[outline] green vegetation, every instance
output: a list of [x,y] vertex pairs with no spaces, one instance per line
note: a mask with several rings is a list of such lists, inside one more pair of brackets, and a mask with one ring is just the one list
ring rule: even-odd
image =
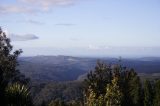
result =
[[16,83],[14,84],[13,84],[7,87],[6,90],[6,96],[7,104],[13,106],[32,106],[32,102],[30,101],[32,101],[30,95],[29,89],[24,85],[23,85]]
[[[151,82],[152,81],[146,80],[143,88],[139,77],[136,72],[132,69],[129,70],[124,67],[124,69],[121,65],[117,65],[109,66],[103,64],[105,63],[98,63],[95,69],[95,71],[91,72],[88,74],[88,78],[84,81],[87,83],[86,94],[85,96],[86,100],[85,102],[87,106],[153,106],[159,106],[160,94],[159,95],[160,87],[160,80],[155,81],[154,83],[154,80],[152,85]],[[104,79],[105,76],[109,76],[105,78]],[[101,87],[103,88],[105,89],[101,89]]]
[[153,105],[156,106],[160,106],[160,80],[157,80],[155,83],[154,89],[153,92],[154,90],[154,94]]
[[[25,87],[26,84],[27,86],[28,81],[16,68],[18,64],[18,63],[17,59],[20,54],[23,51],[19,50],[15,51],[12,53],[12,48],[13,48],[10,43],[10,39],[7,38],[5,33],[3,32],[1,28],[0,29],[0,104],[4,106],[31,106],[32,102],[33,101],[29,100],[30,96],[29,95],[28,88]],[[29,104],[31,105],[28,105]]]
[[[100,103],[104,105],[111,106],[122,106],[120,105],[126,106],[129,104],[130,106],[135,105],[140,105],[137,103],[140,103],[140,91],[141,89],[139,77],[137,75],[134,71],[133,69],[129,70],[124,67],[123,67],[120,65],[115,65],[109,66],[111,65],[106,65],[103,63],[98,63],[96,67],[95,66],[95,71],[91,72],[88,74],[88,78],[84,81],[87,83],[88,89],[86,89],[86,94],[90,96],[86,96],[87,98],[87,105],[90,98],[95,98],[91,100],[98,100],[96,103],[98,106],[99,102],[99,98],[101,98],[103,99]],[[89,97],[92,95],[94,97]]]
[[42,102],[48,103],[52,101],[52,104],[56,102],[57,103],[59,101],[67,103],[65,104],[70,104],[75,102],[79,102],[83,101],[83,88],[84,84],[82,82],[76,81],[72,81],[68,82],[51,82],[46,84],[42,84],[35,86],[35,83],[33,88],[32,86],[32,92],[34,92],[34,102],[37,106],[38,105],[42,104]]
[[144,106],[153,106],[153,89],[150,81],[146,80],[144,84]]
[[118,78],[116,77],[114,77],[112,81],[112,83],[108,84],[106,88],[105,101],[106,106],[121,106],[122,102],[121,104],[123,96],[122,91],[121,91],[119,86],[118,83]]

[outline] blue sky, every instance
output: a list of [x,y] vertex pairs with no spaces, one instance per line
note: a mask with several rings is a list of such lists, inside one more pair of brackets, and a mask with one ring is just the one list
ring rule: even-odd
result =
[[12,43],[16,49],[21,47],[24,51],[23,56],[38,55],[70,55],[81,56],[79,55],[88,56],[160,56],[160,15],[160,0],[37,0],[0,0],[0,25],[8,34],[12,41]]

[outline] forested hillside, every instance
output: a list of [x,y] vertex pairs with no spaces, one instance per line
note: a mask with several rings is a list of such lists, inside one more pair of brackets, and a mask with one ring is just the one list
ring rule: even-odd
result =
[[[65,56],[36,56],[34,57],[23,57],[19,58],[19,62],[20,64],[19,68],[21,71],[23,73],[33,81],[41,82],[58,81],[67,81],[80,80],[86,77],[86,75],[89,71],[93,69],[96,64],[98,60],[100,60],[108,64],[115,64],[119,63],[119,59],[117,58],[88,58]],[[143,77],[156,77],[160,75],[156,73],[160,73],[160,65],[159,67],[160,62],[160,58],[146,57],[147,58],[128,59],[123,59],[122,57],[122,60],[120,64],[127,67],[128,68],[134,68],[138,74]],[[28,68],[29,66],[29,70]]]

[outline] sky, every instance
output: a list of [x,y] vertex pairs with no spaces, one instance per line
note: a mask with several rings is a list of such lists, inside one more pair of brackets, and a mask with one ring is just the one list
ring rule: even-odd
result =
[[160,0],[0,0],[0,25],[7,34],[11,39],[15,49],[23,49],[23,56],[48,55],[62,55],[85,56],[98,56],[102,57],[107,56],[121,56],[126,57],[130,56],[134,57],[139,56],[160,56]]

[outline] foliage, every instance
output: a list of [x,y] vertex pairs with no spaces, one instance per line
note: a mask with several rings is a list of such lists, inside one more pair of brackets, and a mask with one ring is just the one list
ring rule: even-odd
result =
[[52,101],[56,102],[54,101],[56,100],[57,102],[57,100],[65,102],[67,104],[76,104],[73,102],[79,103],[77,104],[81,104],[83,101],[83,88],[84,84],[82,82],[76,81],[71,81],[67,82],[67,81],[65,82],[50,82],[45,84],[35,85],[34,83],[34,89],[32,86],[32,92],[36,92],[34,96],[34,100],[33,98],[35,104],[38,105],[42,104],[42,102],[45,102],[47,104],[51,102]]
[[140,102],[141,104],[140,100],[141,102],[142,91],[140,79],[137,74],[134,70],[135,69],[130,69],[129,71],[127,70],[122,73],[122,75],[121,80],[122,78],[121,88],[124,95],[123,102],[122,100],[122,105],[127,106],[127,105],[132,106],[137,106],[141,105]]
[[157,80],[155,83],[155,89],[154,87],[155,94],[153,102],[155,103],[153,103],[154,105],[155,106],[160,106],[160,80]]
[[6,90],[6,94],[7,104],[13,106],[32,106],[32,101],[30,95],[29,89],[24,85],[23,85],[16,83],[14,84],[13,84],[7,87]]
[[144,83],[144,106],[153,106],[153,86],[152,86],[150,81],[148,80],[147,79]]
[[[9,96],[17,97],[16,96],[15,94],[19,93],[17,92],[21,92],[20,90],[24,91],[22,89],[18,89],[18,87],[22,88],[18,85],[13,84],[16,82],[17,82],[21,84],[27,84],[28,82],[28,81],[25,77],[25,76],[20,73],[18,69],[17,71],[18,62],[17,60],[19,55],[22,53],[22,50],[17,50],[13,52],[12,50],[13,48],[11,44],[10,45],[10,40],[2,30],[0,27],[0,105],[2,105],[4,106],[11,102],[10,100],[11,100],[15,102],[19,100],[21,98],[14,98],[14,100],[11,99],[7,100],[7,98],[11,98]],[[14,91],[12,92],[11,93],[11,88]],[[7,97],[6,99],[6,95],[8,95]],[[18,104],[16,105],[18,106]],[[21,96],[22,98],[22,95]]]
[[85,95],[86,99],[86,100],[85,103],[86,101],[85,105],[88,106],[93,106],[97,105],[97,101],[95,92],[90,88],[88,90],[88,95]]
[[27,81],[24,77],[19,71],[18,69],[17,71],[18,62],[17,60],[19,55],[23,52],[22,51],[20,48],[20,50],[12,51],[13,48],[11,44],[10,45],[10,40],[2,30],[0,27],[0,78],[2,79],[1,82],[2,85],[7,85],[9,83],[16,82],[20,81],[18,82],[25,83],[26,85]]
[[98,98],[101,94],[105,94],[106,90],[106,88],[105,90],[107,84],[111,82],[112,78],[111,67],[103,63],[97,62],[97,64],[94,71],[92,71],[87,75],[87,79],[85,79],[86,87],[87,89],[88,85],[95,93],[96,98]]
[[65,106],[65,103],[63,101],[59,100],[52,100],[49,104],[48,106]]
[[112,83],[108,84],[106,90],[107,90],[106,93],[105,98],[106,102],[106,106],[121,106],[121,102],[122,102],[123,95],[120,89],[118,82],[118,78],[116,77],[114,77],[112,81]]
[[[133,69],[129,70],[125,67],[123,67],[120,65],[111,65],[113,66],[106,65],[103,63],[98,63],[96,67],[94,72],[89,73],[87,79],[85,80],[85,84],[86,82],[88,86],[89,84],[88,89],[86,86],[86,92],[85,94],[87,99],[87,103],[93,103],[94,99],[96,101],[100,98],[101,98],[100,101],[95,103],[99,103],[100,102],[102,105],[103,106],[103,104],[110,105],[120,106],[121,105],[126,106],[130,105],[131,106],[136,106],[140,105],[141,95],[141,85],[139,77],[138,77],[136,72]],[[107,87],[107,90],[104,91],[104,87],[106,89]],[[98,69],[97,67],[98,65]]]
[[106,94],[104,95],[101,94],[97,99],[96,96],[96,95],[94,91],[90,88],[88,90],[88,95],[86,95],[86,100],[85,105],[88,106],[120,106],[121,104],[121,100],[122,102],[123,95],[119,88],[118,82],[118,78],[116,77],[114,77],[112,81],[110,82],[112,83],[107,84],[106,89]]

